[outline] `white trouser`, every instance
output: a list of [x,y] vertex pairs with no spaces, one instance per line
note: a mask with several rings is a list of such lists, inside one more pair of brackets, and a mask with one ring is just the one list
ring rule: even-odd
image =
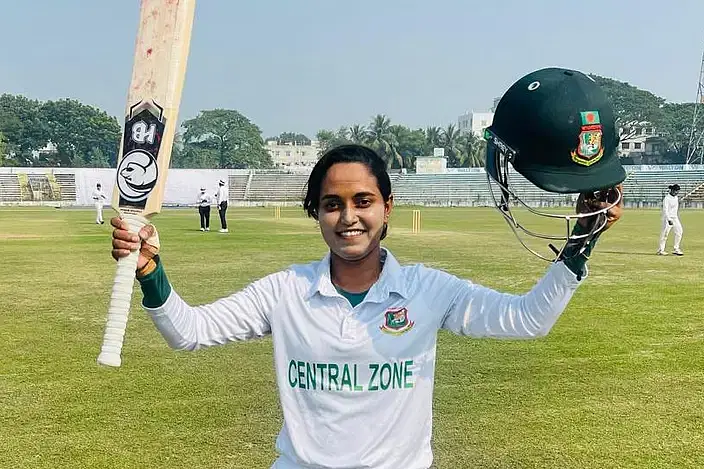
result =
[[683,233],[683,229],[681,224],[679,218],[674,218],[672,226],[669,224],[667,219],[663,217],[662,221],[662,225],[659,248],[660,251],[664,252],[667,240],[671,229],[674,229],[674,250],[679,252],[680,248],[680,244],[682,237]]
[[96,216],[96,223],[100,223],[103,222],[103,218],[102,214],[103,204],[99,202],[95,202]]

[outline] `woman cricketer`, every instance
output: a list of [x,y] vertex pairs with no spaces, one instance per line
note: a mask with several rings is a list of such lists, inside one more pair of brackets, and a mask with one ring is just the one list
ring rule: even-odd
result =
[[[343,145],[325,153],[310,173],[303,209],[316,220],[330,252],[320,261],[299,265],[266,276],[230,296],[204,306],[191,306],[180,297],[165,274],[168,252],[161,261],[155,228],[148,224],[137,237],[127,231],[127,224],[113,217],[113,257],[117,259],[141,248],[137,274],[144,296],[142,304],[169,345],[176,350],[191,350],[272,335],[278,389],[284,420],[275,445],[279,454],[273,469],[328,468],[427,469],[432,465],[432,404],[438,330],[445,329],[467,337],[535,338],[547,335],[583,279],[586,255],[552,263],[543,278],[525,295],[504,294],[424,265],[402,266],[381,243],[389,231],[388,220],[394,206],[391,185],[384,161],[372,150],[361,145]],[[620,217],[618,206],[610,216],[609,225]]]
[[674,237],[673,254],[677,256],[683,256],[684,254],[681,249],[681,242],[683,234],[683,230],[681,222],[678,215],[679,207],[679,200],[678,196],[680,189],[679,183],[668,186],[668,192],[664,197],[662,205],[662,221],[660,238],[659,242],[658,255],[667,255],[665,250],[670,231],[674,229]]

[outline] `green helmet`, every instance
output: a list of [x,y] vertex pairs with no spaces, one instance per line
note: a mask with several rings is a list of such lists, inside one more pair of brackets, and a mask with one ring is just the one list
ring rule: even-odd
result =
[[[626,178],[626,173],[619,160],[617,152],[619,141],[613,108],[603,90],[589,77],[582,72],[560,68],[545,68],[525,75],[509,88],[498,103],[492,124],[485,132],[487,143],[486,170],[492,192],[497,185],[499,196],[494,195],[494,201],[516,234],[518,229],[539,238],[569,240],[571,236],[570,222],[580,217],[605,214],[607,209],[583,215],[557,215],[538,211],[521,200],[512,186],[511,173],[515,171],[536,186],[548,192],[567,194],[594,193],[616,186]],[[532,233],[524,229],[511,212],[511,204],[518,204],[536,214],[556,218],[567,218],[567,236],[553,236]],[[596,233],[606,226],[604,215],[603,222],[594,228]]]

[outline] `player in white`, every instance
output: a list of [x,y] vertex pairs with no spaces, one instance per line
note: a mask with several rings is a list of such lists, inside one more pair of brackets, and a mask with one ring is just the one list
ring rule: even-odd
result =
[[216,193],[216,203],[218,207],[218,211],[221,223],[221,228],[219,231],[222,233],[227,233],[228,231],[226,216],[226,212],[228,207],[228,192],[225,186],[225,181],[221,179],[219,182],[219,187]]
[[209,224],[212,199],[206,192],[206,188],[202,187],[198,195],[197,200],[200,218],[200,231],[210,231]]
[[95,189],[92,194],[96,211],[96,224],[104,224],[103,216],[102,212],[104,204],[107,199],[107,197],[102,190],[101,183],[97,183]]
[[[330,252],[320,261],[299,265],[266,276],[234,294],[207,305],[192,306],[180,297],[165,275],[154,227],[148,224],[137,236],[130,234],[121,219],[113,218],[113,257],[117,259],[141,248],[137,274],[144,296],[142,304],[169,345],[176,350],[191,350],[272,335],[276,376],[284,420],[276,445],[279,456],[272,467],[278,469],[328,468],[423,469],[431,467],[432,404],[438,330],[445,329],[467,337],[535,338],[547,335],[585,277],[588,252],[552,263],[541,280],[524,295],[502,293],[423,265],[402,266],[381,242],[388,234],[388,222],[394,203],[385,163],[373,150],[359,145],[343,145],[325,153],[314,167],[308,182],[304,208],[317,222]],[[608,227],[621,216],[619,207],[609,214]],[[583,229],[588,229],[593,220],[582,218]]]
[[674,184],[667,187],[669,191],[665,196],[663,200],[662,213],[662,222],[660,240],[657,255],[667,255],[665,250],[667,241],[670,231],[674,229],[674,239],[673,254],[679,256],[684,255],[680,245],[683,233],[683,229],[678,214],[679,202],[678,195],[680,188],[679,184]]

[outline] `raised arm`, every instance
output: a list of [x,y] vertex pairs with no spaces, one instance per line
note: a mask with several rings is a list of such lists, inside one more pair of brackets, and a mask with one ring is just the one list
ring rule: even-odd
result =
[[232,341],[240,341],[263,337],[271,332],[270,315],[278,302],[287,273],[279,272],[265,277],[250,284],[238,292],[207,305],[189,306],[171,287],[161,264],[157,259],[157,265],[154,271],[139,279],[144,296],[143,305],[159,331],[171,347],[178,350],[195,350],[205,347],[223,344]]
[[117,259],[126,255],[131,251],[139,249],[140,253],[137,265],[137,277],[144,295],[143,304],[157,328],[172,348],[179,350],[194,350],[204,347],[223,344],[230,341],[239,341],[261,337],[270,333],[270,314],[279,300],[281,291],[288,275],[285,271],[269,275],[249,285],[237,293],[208,305],[190,306],[175,292],[170,284],[158,255],[160,244],[157,232],[152,225],[146,225],[140,232],[138,237],[127,231],[127,226],[118,218],[113,218],[110,223],[116,228],[113,232],[113,257]]
[[503,293],[446,274],[443,283],[449,298],[441,327],[460,335],[475,337],[516,338],[533,338],[546,336],[564,310],[580,282],[575,274],[562,261],[551,265],[544,277],[527,293],[522,295]]
[[446,293],[439,298],[449,298],[441,326],[458,334],[476,337],[531,338],[545,336],[555,324],[583,279],[587,276],[586,264],[601,235],[620,219],[623,213],[623,186],[619,185],[604,191],[604,199],[589,198],[580,193],[577,203],[577,213],[595,213],[599,210],[607,209],[605,227],[599,232],[586,238],[581,237],[592,232],[594,225],[599,219],[595,216],[580,218],[574,227],[573,232],[558,261],[553,263],[540,281],[527,294],[517,295],[502,293],[444,274],[445,278],[435,288]]

